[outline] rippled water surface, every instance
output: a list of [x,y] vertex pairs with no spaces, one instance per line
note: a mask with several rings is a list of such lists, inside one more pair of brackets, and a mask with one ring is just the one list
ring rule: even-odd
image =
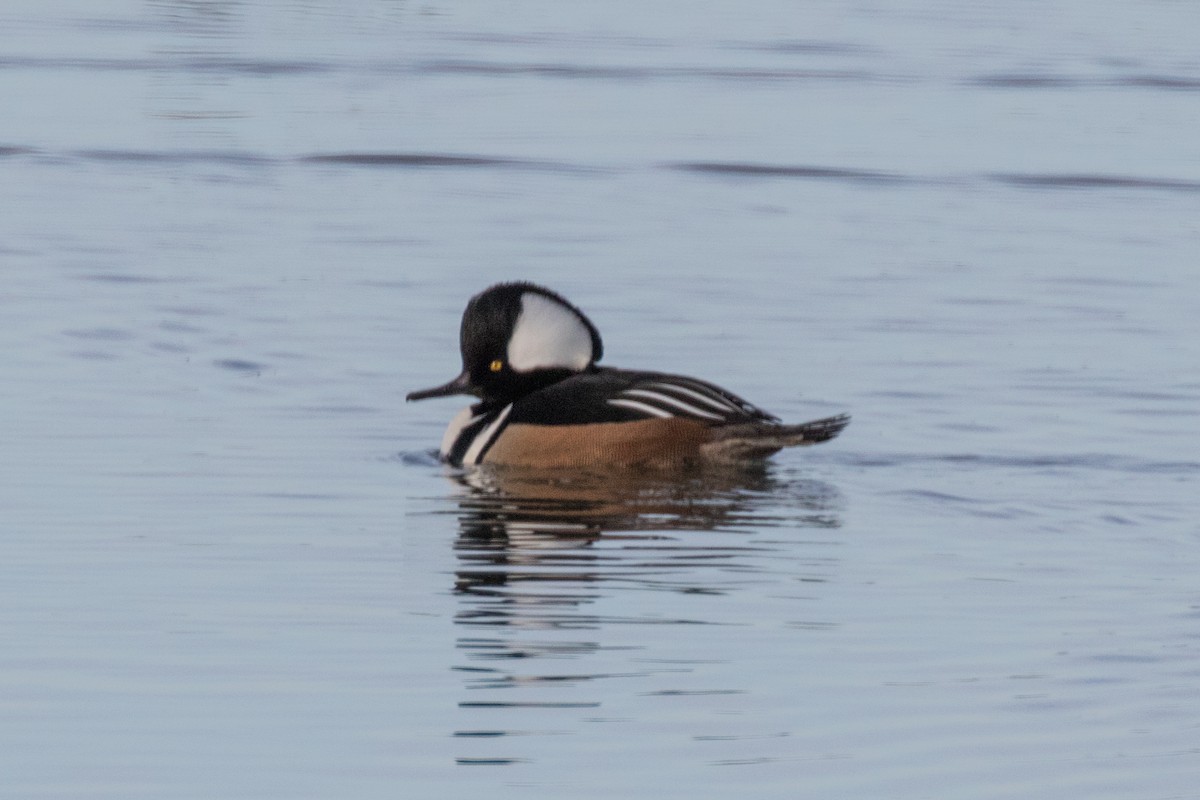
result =
[[[728,797],[1196,798],[1200,764],[1200,151],[1200,7],[1187,3],[636,3],[16,2],[0,8],[0,691],[0,795],[25,798]],[[838,440],[749,469],[639,474],[457,473],[431,455],[458,401],[403,402],[405,393],[456,374],[458,317],[467,298],[493,281],[520,278],[549,283],[581,306],[603,331],[607,363],[707,377],[792,422],[849,410],[855,420]]]

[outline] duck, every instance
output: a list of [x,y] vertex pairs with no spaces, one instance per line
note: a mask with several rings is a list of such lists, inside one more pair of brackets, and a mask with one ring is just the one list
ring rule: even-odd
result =
[[733,463],[761,461],[786,447],[812,445],[835,438],[851,420],[845,414],[789,425],[733,393],[707,381],[676,374],[599,366],[604,347],[597,326],[578,308],[554,290],[526,281],[496,283],[468,300],[460,326],[461,374],[444,384],[408,393],[407,402],[466,394],[479,401],[461,410],[448,425],[439,448],[439,459],[455,467],[487,465],[554,469],[669,466],[704,462]]

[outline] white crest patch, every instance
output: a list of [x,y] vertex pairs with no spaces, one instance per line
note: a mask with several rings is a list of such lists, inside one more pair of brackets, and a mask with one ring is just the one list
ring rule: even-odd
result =
[[588,327],[572,310],[545,296],[534,292],[527,292],[521,296],[522,309],[507,348],[509,365],[516,371],[527,372],[541,368],[585,369],[593,360],[592,338]]

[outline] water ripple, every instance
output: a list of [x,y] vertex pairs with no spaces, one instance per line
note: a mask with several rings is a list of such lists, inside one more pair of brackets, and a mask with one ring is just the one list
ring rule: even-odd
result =
[[1150,189],[1192,192],[1200,192],[1200,181],[1120,175],[1077,173],[1049,173],[1045,174],[1025,173],[992,173],[987,178],[1002,183],[1029,188],[1106,189]]
[[522,163],[512,159],[481,156],[428,153],[333,153],[308,155],[300,158],[302,162],[334,164],[347,164],[361,166],[498,166]]
[[780,177],[810,179],[862,181],[875,183],[886,182],[891,183],[912,180],[896,173],[861,169],[804,165],[759,164],[740,162],[676,162],[663,165],[668,169],[706,174],[731,175],[757,177]]
[[1089,76],[1077,76],[1047,73],[994,73],[976,76],[964,81],[968,86],[1009,90],[1040,89],[1072,90],[1083,89],[1125,88],[1176,91],[1200,91],[1200,79],[1183,76],[1151,74],[1139,74],[1097,77]]
[[106,162],[147,163],[175,164],[206,163],[230,164],[241,166],[259,166],[273,164],[276,160],[269,156],[233,151],[197,151],[191,150],[165,151],[97,149],[77,151],[70,155],[76,159]]
[[855,466],[898,467],[922,464],[946,464],[958,467],[971,466],[983,468],[1030,469],[1079,469],[1161,475],[1189,475],[1200,473],[1200,461],[1160,461],[1113,454],[1095,453],[1070,453],[1032,456],[1014,455],[955,453],[932,454],[872,453],[854,453],[842,452],[825,454],[828,460]]
[[516,169],[560,172],[595,171],[590,168],[558,162],[511,157],[469,154],[409,152],[360,152],[308,154],[295,159],[301,163],[343,165],[358,167],[465,168],[476,167]]
[[1100,173],[990,173],[979,175],[918,175],[855,166],[835,165],[708,161],[673,161],[616,168],[612,166],[550,160],[498,154],[408,151],[311,153],[290,157],[240,151],[206,150],[146,150],[94,149],[56,153],[27,146],[11,144],[0,146],[0,158],[32,158],[48,163],[91,161],[111,163],[190,166],[207,164],[248,168],[281,167],[292,164],[331,167],[403,169],[487,169],[539,171],[578,175],[609,174],[659,169],[698,175],[750,179],[785,179],[835,181],[870,185],[903,186],[957,185],[967,187],[983,182],[1034,190],[1080,190],[1103,191],[1149,190],[1194,193],[1200,192],[1200,180],[1143,175],[1119,175]]
[[[566,80],[668,81],[823,82],[852,83],[861,85],[942,82],[948,78],[937,74],[916,75],[860,69],[639,64],[581,63],[570,61],[530,61],[457,58],[405,59],[315,59],[251,58],[217,55],[168,54],[149,58],[43,55],[6,56],[0,59],[0,70],[59,70],[97,72],[172,72],[260,77],[325,75],[334,73],[429,76],[460,75],[500,78],[528,76]],[[1200,92],[1200,79],[1189,75],[1150,73],[1097,76],[1085,76],[1048,72],[995,72],[948,79],[961,86],[1008,91],[1034,90],[1123,89],[1177,92]],[[792,55],[858,57],[878,55],[872,48],[852,43],[794,40],[770,42],[718,42],[715,48]],[[553,43],[553,37],[459,37],[463,39],[520,45]]]

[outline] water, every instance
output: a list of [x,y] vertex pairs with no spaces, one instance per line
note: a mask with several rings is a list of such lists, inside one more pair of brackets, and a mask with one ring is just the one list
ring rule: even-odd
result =
[[[165,2],[9,4],[0,12],[0,364],[0,632],[0,795],[18,797],[610,796],[1200,798],[1198,424],[1200,198],[1198,8],[1182,3],[617,5]],[[605,336],[606,364],[671,370],[715,380],[791,422],[848,409],[855,421],[830,445],[781,454],[761,470],[625,476],[458,475],[431,460],[455,401],[404,405],[403,394],[455,374],[457,319],[469,294],[514,277],[550,283],[589,312]]]

